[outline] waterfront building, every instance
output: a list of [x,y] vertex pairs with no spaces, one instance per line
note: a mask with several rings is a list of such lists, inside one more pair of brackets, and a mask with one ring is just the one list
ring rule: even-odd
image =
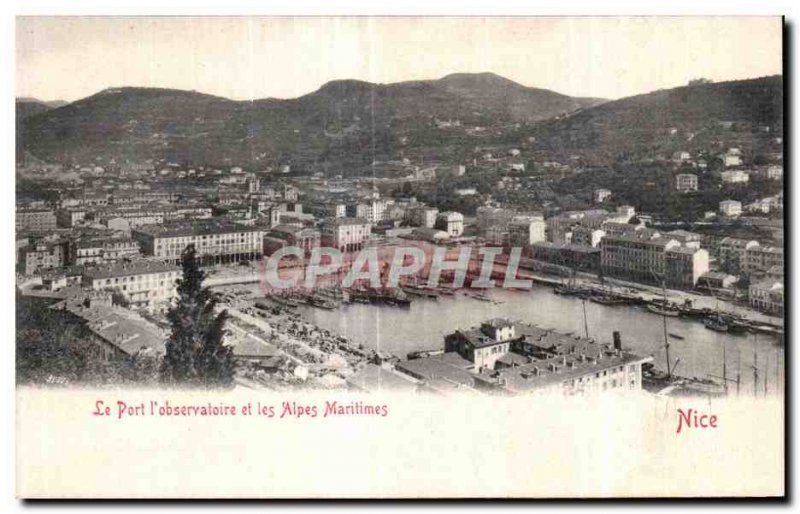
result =
[[543,241],[531,245],[531,255],[533,259],[582,271],[596,272],[600,269],[601,250],[595,247],[568,243],[555,243]]
[[455,353],[474,367],[465,369],[477,374],[487,383],[492,384],[494,392],[503,394],[558,393],[569,395],[585,395],[600,392],[636,392],[641,390],[642,364],[651,361],[653,357],[643,357],[623,350],[620,337],[616,336],[614,345],[597,343],[589,339],[561,334],[532,325],[515,322],[505,319],[494,319],[483,323],[477,328],[457,331],[445,337],[445,355]]
[[725,237],[718,243],[717,248],[718,265],[722,270],[734,275],[737,275],[747,268],[747,254],[748,250],[759,246],[758,242],[754,240],[748,240],[730,237]]
[[458,330],[451,334],[445,336],[445,352],[454,352],[473,364],[477,372],[485,369],[494,369],[497,359],[511,350],[511,342],[516,336],[514,324],[508,320],[500,318],[496,318],[485,322],[479,327],[466,330]]
[[754,274],[764,273],[776,266],[783,267],[784,263],[783,248],[776,246],[763,246],[756,244],[748,247],[744,253],[744,262],[741,268],[743,272]]
[[325,246],[336,248],[344,252],[356,251],[361,250],[369,239],[371,234],[371,224],[368,220],[361,218],[337,218],[325,221],[321,226],[321,244]]
[[525,247],[532,244],[545,241],[545,237],[546,225],[542,216],[522,215],[517,215],[512,218],[508,225],[507,236],[507,244],[512,247]]
[[675,239],[660,237],[662,236],[651,228],[619,235],[606,235],[600,243],[601,255],[601,268],[604,275],[647,283],[660,283],[666,272],[666,258],[665,253],[668,249],[680,247],[680,243]]
[[668,236],[664,236],[650,228],[618,235],[608,235],[600,242],[601,254],[601,268],[604,275],[646,283],[660,284],[663,280],[669,287],[690,288],[694,286],[701,275],[709,270],[709,257],[707,251],[691,246],[682,246],[678,239]]
[[487,380],[480,375],[474,372],[474,364],[453,352],[448,352],[442,354],[402,361],[395,365],[395,370],[402,375],[419,382],[419,391],[443,394],[465,391],[490,391],[495,388],[491,380]]
[[749,303],[752,308],[774,316],[784,316],[784,291],[783,282],[770,279],[750,284],[748,291],[749,295]]
[[596,248],[602,239],[606,234],[605,230],[579,225],[572,228],[571,244]]
[[199,259],[204,263],[213,264],[221,264],[257,260],[263,255],[263,229],[257,226],[247,226],[227,221],[220,221],[211,219],[169,223],[162,225],[152,225],[140,227],[132,233],[133,237],[138,241],[144,254],[175,263],[180,263],[182,253],[189,244],[194,244]]
[[272,228],[264,237],[263,241],[264,247],[264,255],[270,255],[279,249],[287,246],[291,246],[301,248],[305,255],[310,255],[313,249],[320,246],[321,235],[319,231],[314,229],[295,225],[284,225],[282,224]]
[[711,271],[703,274],[700,278],[697,285],[698,288],[712,290],[730,290],[738,282],[738,278],[736,276],[723,272],[715,272]]
[[684,289],[690,289],[696,286],[701,276],[709,271],[709,253],[705,250],[692,247],[681,246],[668,249],[665,253],[666,263],[666,273],[665,277],[666,285]]

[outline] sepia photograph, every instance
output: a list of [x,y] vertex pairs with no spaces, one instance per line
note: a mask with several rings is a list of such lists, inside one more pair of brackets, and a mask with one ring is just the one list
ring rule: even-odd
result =
[[[510,17],[18,16],[15,21],[15,273],[16,495],[21,498],[492,498],[784,497],[786,347],[784,201],[784,21],[780,16]],[[198,471],[195,481],[182,481],[175,474],[196,464],[199,444],[219,460],[219,469]]]

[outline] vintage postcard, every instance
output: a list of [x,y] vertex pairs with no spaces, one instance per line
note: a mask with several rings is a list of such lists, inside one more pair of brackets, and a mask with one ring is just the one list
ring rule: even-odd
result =
[[16,493],[19,498],[567,498],[785,497],[784,129],[783,18],[758,17],[22,17],[16,18],[16,299]]

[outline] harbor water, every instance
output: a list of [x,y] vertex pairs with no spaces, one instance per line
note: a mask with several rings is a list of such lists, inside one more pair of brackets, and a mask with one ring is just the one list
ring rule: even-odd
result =
[[[638,306],[609,306],[555,294],[547,287],[535,287],[530,291],[494,289],[485,292],[492,302],[477,299],[462,293],[437,299],[415,298],[410,307],[404,308],[364,304],[345,304],[335,311],[302,306],[300,310],[305,318],[319,326],[344,336],[356,343],[404,358],[410,351],[442,349],[445,335],[457,329],[476,326],[482,321],[494,317],[503,317],[566,333],[583,336],[588,327],[589,337],[600,343],[611,343],[613,331],[620,331],[624,348],[644,356],[652,356],[655,367],[666,370],[663,317]],[[765,382],[770,395],[776,391],[776,383],[782,384],[784,376],[784,354],[781,340],[774,336],[766,335],[720,333],[707,329],[701,320],[667,317],[667,332],[683,338],[668,337],[670,360],[676,374],[701,378],[728,376],[730,393],[735,394],[737,373],[742,394],[753,394],[755,378],[759,395],[763,395]],[[728,367],[723,371],[723,353]]]

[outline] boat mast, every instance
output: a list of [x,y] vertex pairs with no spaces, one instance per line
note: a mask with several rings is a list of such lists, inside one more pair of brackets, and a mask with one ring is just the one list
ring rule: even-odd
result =
[[737,348],[737,377],[736,381],[737,387],[737,398],[740,394],[741,374],[741,353],[740,349]]
[[728,392],[727,369],[726,350],[726,346],[723,338],[723,343],[722,347],[723,351],[723,377],[724,389],[727,397]]
[[668,379],[671,379],[672,371],[671,373],[671,368],[669,350],[669,343],[668,339],[667,322],[666,310],[668,305],[666,293],[665,281],[662,277],[661,281],[662,285],[663,300],[662,313],[663,328],[665,351],[666,355],[667,367],[667,373]]
[[588,323],[587,319],[586,308],[586,299],[582,297],[581,302],[582,300],[583,317],[584,321],[585,335],[586,339],[589,339]]
[[755,336],[754,345],[754,353],[753,376],[754,381],[753,388],[754,397],[757,396],[758,372],[758,368],[757,339],[757,333],[753,335]]

